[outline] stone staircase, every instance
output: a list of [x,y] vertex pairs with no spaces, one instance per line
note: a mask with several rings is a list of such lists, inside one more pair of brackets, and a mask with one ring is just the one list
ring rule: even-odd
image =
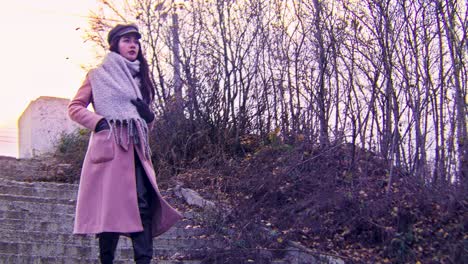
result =
[[[43,263],[98,263],[98,247],[97,240],[92,236],[80,236],[72,235],[76,194],[78,186],[76,184],[46,183],[37,182],[29,183],[5,179],[0,179],[0,263],[32,263],[36,264]],[[209,248],[221,247],[222,243],[207,236],[208,231],[195,222],[193,213],[188,212],[183,219],[167,232],[154,239],[154,263],[171,264],[200,264]],[[116,254],[116,263],[133,263],[133,252],[130,239],[122,236],[119,241]],[[162,193],[171,204],[175,202],[172,194],[163,191]]]
[[[98,264],[98,240],[93,236],[84,236],[72,235],[77,191],[79,185],[73,184],[42,182],[22,182],[0,177],[0,264]],[[184,218],[168,231],[153,240],[154,244],[154,257],[152,263],[165,264],[201,264],[212,249],[226,253],[229,247],[224,240],[216,239],[211,232],[200,223],[198,213],[193,210],[187,210],[187,205],[178,198],[174,197],[172,191],[162,191],[162,195],[167,199],[170,204],[179,207],[184,214]],[[323,260],[293,249],[287,257],[258,263],[291,264],[302,264],[345,263],[328,259]],[[133,249],[129,238],[121,236],[116,252],[115,264],[133,263]],[[225,259],[209,260],[204,263],[223,264],[228,263],[236,264],[257,262],[242,256],[235,256],[239,259],[233,262]],[[254,251],[259,253],[263,250],[257,249]]]

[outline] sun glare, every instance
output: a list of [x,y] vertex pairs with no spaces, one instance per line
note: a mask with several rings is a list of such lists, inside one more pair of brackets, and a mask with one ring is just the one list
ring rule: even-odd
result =
[[0,26],[3,36],[8,36],[0,41],[1,58],[3,62],[0,67],[1,86],[0,113],[0,155],[17,156],[16,121],[29,102],[40,96],[52,96],[70,98],[79,86],[85,74],[79,65],[88,63],[93,60],[94,55],[89,44],[83,42],[81,29],[87,26],[87,17],[90,10],[96,5],[96,1],[90,0],[71,1],[53,0],[40,1],[30,0],[28,1],[1,1],[0,6]]

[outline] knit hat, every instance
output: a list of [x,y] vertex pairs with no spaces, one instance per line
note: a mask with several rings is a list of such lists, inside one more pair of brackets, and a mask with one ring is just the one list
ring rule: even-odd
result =
[[117,25],[109,31],[108,35],[107,40],[109,44],[110,45],[113,39],[117,38],[129,33],[136,33],[138,39],[141,38],[141,34],[139,32],[138,27],[134,24],[119,24]]

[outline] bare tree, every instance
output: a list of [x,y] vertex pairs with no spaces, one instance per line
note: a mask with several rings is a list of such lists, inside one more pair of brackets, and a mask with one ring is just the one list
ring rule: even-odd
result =
[[[254,133],[268,141],[268,135],[276,135],[291,143],[299,139],[305,139],[323,146],[336,142],[348,142],[380,153],[390,165],[405,168],[423,183],[432,182],[436,184],[467,183],[467,86],[467,7],[459,0],[410,1],[406,0],[380,0],[359,2],[348,0],[331,0],[280,1],[272,0],[235,1],[118,0],[102,2],[90,21],[89,39],[105,49],[105,32],[116,22],[135,22],[140,26],[143,36],[142,40],[157,89],[155,108],[161,115],[171,110],[170,105],[176,105],[184,120],[206,124],[210,128],[213,141],[220,145],[234,142],[237,147],[243,135]],[[393,169],[388,178],[388,188],[392,187]]]

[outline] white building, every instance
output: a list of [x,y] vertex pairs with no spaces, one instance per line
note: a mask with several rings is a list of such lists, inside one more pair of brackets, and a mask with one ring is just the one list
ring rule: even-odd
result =
[[78,125],[69,119],[67,112],[67,107],[69,103],[69,99],[41,96],[35,100],[31,101],[18,120],[18,134],[19,158],[32,158],[48,152],[53,152],[56,145],[62,133],[70,133],[79,127]]

